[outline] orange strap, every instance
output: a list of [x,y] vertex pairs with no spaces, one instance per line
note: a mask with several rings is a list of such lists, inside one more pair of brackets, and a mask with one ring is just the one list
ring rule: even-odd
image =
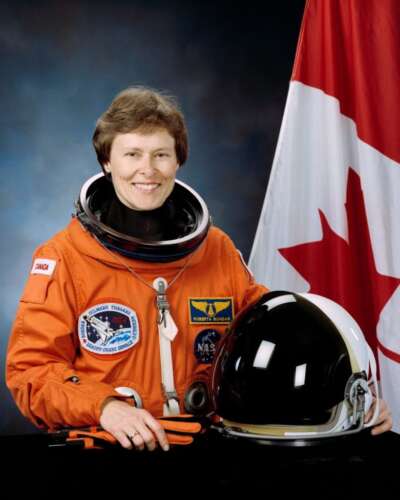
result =
[[98,430],[92,431],[88,431],[76,429],[69,432],[68,440],[71,441],[75,439],[89,438],[106,442],[112,444],[116,444],[117,440],[114,436],[107,432],[98,428]]
[[199,434],[202,430],[202,425],[197,421],[185,420],[186,416],[177,416],[175,417],[166,417],[158,419],[158,421],[164,429],[167,435],[168,440],[171,445],[188,445],[193,443],[195,435]]
[[[188,445],[193,443],[195,436],[201,433],[203,428],[200,422],[194,417],[190,415],[178,415],[173,417],[162,417],[157,420],[163,427],[167,435],[168,440],[171,445]],[[84,448],[100,448],[109,445],[114,445],[118,443],[117,439],[113,435],[99,427],[88,427],[90,428],[55,431],[54,435],[62,437],[65,433],[66,442],[73,443],[80,442]]]

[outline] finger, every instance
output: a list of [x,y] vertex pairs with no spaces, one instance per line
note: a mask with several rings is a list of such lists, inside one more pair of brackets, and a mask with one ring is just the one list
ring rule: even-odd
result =
[[142,446],[141,448],[142,450],[146,446],[149,451],[153,451],[157,446],[156,439],[154,435],[151,431],[146,425],[145,423],[141,422],[137,422],[136,425],[135,443],[140,442]]
[[380,399],[378,400],[374,400],[370,408],[365,417],[365,423],[368,423],[372,418],[375,412],[376,408],[376,404],[379,404],[379,412],[377,416],[376,421],[373,425],[378,425],[384,421],[390,414],[389,410],[384,400]]
[[371,407],[366,414],[364,420],[365,423],[368,423],[371,419],[373,415],[374,411],[374,409],[375,408]]
[[146,423],[153,433],[155,437],[164,451],[168,451],[169,449],[169,444],[167,436],[165,431],[158,421],[149,415],[150,416],[146,419]]
[[392,425],[391,419],[387,419],[382,423],[380,425],[374,426],[372,430],[371,429],[371,434],[375,436],[376,435],[378,435],[388,431],[391,429]]
[[372,436],[373,435],[377,435],[390,430],[392,427],[393,422],[391,414],[388,410],[387,410],[382,413],[379,416],[377,423],[373,428],[371,431]]
[[138,451],[143,451],[145,447],[144,441],[139,431],[134,431],[130,433],[129,438],[130,441]]
[[125,433],[121,431],[117,431],[114,433],[112,433],[121,445],[123,447],[127,449],[132,449],[133,447],[133,445],[131,441]]
[[[366,414],[364,420],[365,423],[368,423],[372,418],[374,414],[376,405],[376,398],[373,398],[371,405]],[[382,401],[380,400],[379,399],[380,407],[380,413],[382,410],[382,404],[381,406]]]

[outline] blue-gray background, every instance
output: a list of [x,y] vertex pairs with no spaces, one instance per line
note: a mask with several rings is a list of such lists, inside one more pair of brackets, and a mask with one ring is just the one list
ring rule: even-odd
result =
[[193,186],[207,201],[215,223],[224,229],[248,258],[265,192],[284,107],[304,5],[304,0],[282,0],[260,6],[258,1],[234,2],[222,1],[157,1],[133,0],[83,1],[65,0],[43,1],[0,1],[0,89],[1,291],[0,349],[1,361],[0,393],[0,433],[30,432],[34,429],[18,412],[4,384],[4,360],[9,331],[23,286],[31,265],[31,255],[35,247],[68,223],[81,183],[100,170],[90,143],[96,119],[103,112],[117,92],[130,85],[141,84],[168,91],[177,97],[186,116],[190,140],[190,158],[178,176]]

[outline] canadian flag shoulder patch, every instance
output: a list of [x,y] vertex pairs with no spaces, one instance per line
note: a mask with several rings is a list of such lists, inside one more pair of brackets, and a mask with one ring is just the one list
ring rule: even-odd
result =
[[56,266],[56,260],[40,258],[36,258],[33,263],[31,274],[40,274],[47,275],[51,276],[53,273]]

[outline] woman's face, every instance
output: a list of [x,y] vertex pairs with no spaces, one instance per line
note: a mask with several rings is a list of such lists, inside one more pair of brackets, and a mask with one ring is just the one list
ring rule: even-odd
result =
[[161,206],[173,190],[178,164],[175,149],[175,140],[166,129],[158,129],[149,133],[132,132],[123,134],[118,134],[113,141],[110,154],[110,161],[104,165],[105,170],[111,174],[113,184],[119,200],[128,207],[137,210],[152,210]]

